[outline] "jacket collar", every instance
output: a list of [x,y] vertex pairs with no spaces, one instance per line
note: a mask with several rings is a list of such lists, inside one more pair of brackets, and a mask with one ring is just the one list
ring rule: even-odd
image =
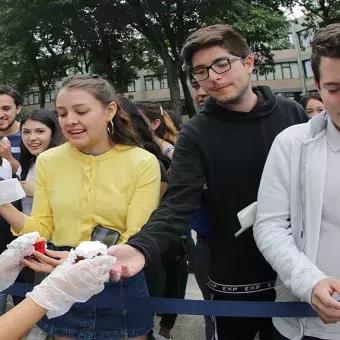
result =
[[322,111],[319,115],[313,117],[309,122],[309,130],[308,139],[314,139],[322,132],[326,129],[328,122],[328,116],[326,111]]

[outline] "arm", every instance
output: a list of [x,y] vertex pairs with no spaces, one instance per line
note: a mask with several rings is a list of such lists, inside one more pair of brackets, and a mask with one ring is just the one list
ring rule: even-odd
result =
[[140,232],[136,234],[129,239],[128,244],[142,252],[148,261],[166,251],[169,246],[177,241],[178,237],[188,232],[189,222],[193,214],[200,205],[204,184],[206,181],[202,162],[200,152],[196,144],[192,141],[191,134],[195,133],[196,127],[191,127],[192,122],[190,122],[183,127],[177,142],[173,160],[172,161],[168,188],[158,209],[152,215],[150,219]]
[[135,190],[131,199],[128,209],[126,223],[126,227],[127,231],[122,235],[122,242],[126,242],[130,236],[138,232],[147,221],[152,213],[157,207],[159,203],[160,185],[160,168],[159,163],[156,158],[153,157],[141,162],[137,170],[137,178]]
[[42,307],[29,298],[26,298],[25,300],[5,314],[0,317],[0,340],[8,340],[6,339],[18,340],[22,339],[23,336],[30,331],[35,324],[47,313],[47,309]]
[[6,204],[1,206],[0,207],[0,214],[12,227],[15,232],[20,233],[24,226],[25,219],[25,215],[22,213],[11,204]]
[[19,217],[14,221],[10,221],[8,220],[11,219],[9,212],[4,216],[2,211],[0,211],[3,217],[9,221],[11,225],[12,225],[12,231],[15,236],[35,231],[40,233],[41,237],[45,237],[47,241],[50,241],[52,237],[54,228],[53,221],[53,212],[51,207],[47,188],[46,171],[46,167],[47,159],[39,156],[36,162],[34,188],[34,195],[32,213],[30,217],[20,213],[24,218],[24,224],[16,223],[19,222]]
[[166,182],[161,182],[160,195],[160,199],[162,199],[167,189],[168,185],[168,183]]
[[85,302],[94,295],[100,293],[104,288],[104,283],[109,280],[109,270],[113,266],[115,259],[109,256],[99,256],[92,259],[86,259],[75,264],[69,263],[65,263],[59,266],[46,278],[39,285],[35,286],[32,292],[28,293],[26,299],[6,314],[0,317],[0,340],[8,340],[6,339],[20,340],[46,313],[49,318],[57,317],[66,313],[74,303],[81,302]]
[[10,164],[12,169],[12,173],[15,174],[20,167],[20,163],[12,156],[11,157],[7,159]]
[[11,152],[11,144],[9,140],[8,139],[6,140],[8,141],[0,140],[0,157],[1,157],[5,159],[10,163],[12,170],[12,174],[15,174],[19,168],[20,167],[20,163],[14,158]]
[[258,198],[257,219],[253,229],[256,242],[260,250],[266,259],[278,274],[285,285],[291,289],[294,295],[311,304],[311,297],[313,289],[318,283],[327,277],[298,249],[293,236],[290,221],[290,144],[290,140],[282,138],[284,135],[279,135],[274,142],[266,162],[259,190]]

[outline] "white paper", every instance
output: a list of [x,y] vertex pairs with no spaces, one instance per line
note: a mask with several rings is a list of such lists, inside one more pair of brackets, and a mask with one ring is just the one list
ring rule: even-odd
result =
[[235,237],[237,237],[243,233],[245,231],[254,225],[256,221],[257,206],[257,202],[255,202],[245,208],[237,214],[241,227],[241,228],[235,235]]
[[26,195],[18,179],[7,179],[9,180],[0,181],[0,205],[8,204],[21,199],[25,197]]

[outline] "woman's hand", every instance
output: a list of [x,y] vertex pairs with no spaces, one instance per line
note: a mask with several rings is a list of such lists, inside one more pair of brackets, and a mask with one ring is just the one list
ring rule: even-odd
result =
[[26,194],[26,196],[33,198],[34,194],[34,185],[33,181],[25,180],[27,181],[20,181],[20,183],[22,187]]
[[45,273],[49,274],[58,266],[62,264],[67,258],[70,252],[64,251],[58,251],[46,250],[46,255],[44,255],[39,252],[33,252],[34,258],[27,259],[23,259],[22,263],[27,267],[35,271],[36,272]]

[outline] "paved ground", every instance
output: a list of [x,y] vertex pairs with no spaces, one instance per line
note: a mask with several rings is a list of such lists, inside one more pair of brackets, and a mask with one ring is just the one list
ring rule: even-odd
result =
[[[175,326],[172,333],[174,340],[205,340],[204,331],[204,320],[202,316],[194,316],[182,315],[178,317]],[[201,300],[202,296],[200,292],[196,282],[193,274],[190,274],[189,277],[186,296],[187,299]],[[155,319],[155,330],[159,329],[158,328],[159,319],[157,316]]]

